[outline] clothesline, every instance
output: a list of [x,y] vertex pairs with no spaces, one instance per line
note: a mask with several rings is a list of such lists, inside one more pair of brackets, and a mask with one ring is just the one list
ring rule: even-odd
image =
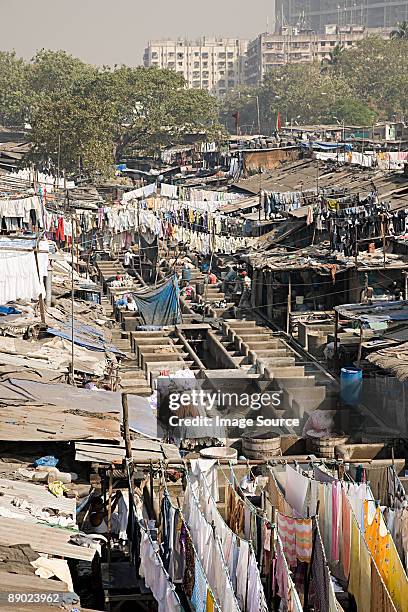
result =
[[[141,563],[140,567],[142,576],[145,580],[146,586],[150,588],[154,597],[159,604],[158,608],[160,612],[174,611],[178,608],[182,612],[183,608],[178,595],[176,591],[175,586],[171,580],[169,575],[164,566],[156,544],[154,543],[148,530],[139,523],[139,525],[142,535],[140,554]],[[162,604],[163,597],[161,581],[149,565],[148,562],[151,557],[148,553],[146,543],[148,543],[150,550],[154,555],[160,569],[160,572],[164,577],[171,592],[170,597],[174,601],[169,600],[169,593],[167,593]]]
[[[207,526],[207,530],[211,531],[216,547],[212,551],[218,551],[218,557],[222,571],[227,582],[226,586],[227,590],[230,589],[230,597],[227,592],[217,592],[217,598],[220,603],[222,609],[224,609],[222,603],[227,598],[237,611],[240,612],[240,607],[238,603],[225,559],[221,543],[218,535],[214,533],[212,526],[207,520],[204,514],[200,508],[199,502],[196,497],[190,479],[186,473],[187,485],[184,500],[184,505],[187,509],[190,516],[192,508],[189,507],[190,498],[191,496],[197,514]],[[197,542],[199,537],[201,538],[203,534],[196,533],[197,529],[190,532],[195,536]],[[211,565],[214,565],[215,559],[211,559]],[[191,515],[187,521],[190,526]],[[209,554],[210,551],[207,549],[205,554]],[[187,515],[185,511],[183,515]],[[201,551],[202,556],[204,551]]]
[[205,574],[204,569],[195,546],[186,520],[182,511],[180,507],[176,508],[172,502],[170,494],[167,485],[164,471],[161,472],[162,480],[164,485],[165,493],[172,508],[178,511],[182,520],[187,533],[190,538],[192,547],[194,551],[195,558],[200,566],[202,572],[205,577],[207,587],[211,594],[214,604],[215,609],[221,612],[222,611],[217,602],[213,591],[210,584],[209,584],[207,575]]
[[[244,494],[242,499],[239,495],[238,498],[248,509],[251,513],[259,518],[264,527],[274,530],[274,536],[283,553],[283,545],[279,533],[277,524],[272,524],[271,519],[259,514],[258,510]],[[293,605],[296,606],[295,610],[302,610],[300,598],[290,574],[290,570],[285,556],[283,555],[284,570],[287,576],[286,580],[288,586],[286,595],[284,596],[289,597],[289,593],[293,595]],[[232,464],[230,464],[230,472],[237,487],[243,492],[238,483]],[[219,467],[229,485],[233,487],[233,485],[218,462]],[[233,489],[234,493],[237,495],[236,491]],[[282,581],[281,585],[285,582],[286,581]]]

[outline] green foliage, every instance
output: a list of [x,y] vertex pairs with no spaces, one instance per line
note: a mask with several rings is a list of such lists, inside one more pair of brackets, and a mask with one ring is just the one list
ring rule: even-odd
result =
[[401,34],[387,41],[377,36],[370,36],[362,40],[354,48],[335,47],[328,58],[320,64],[288,64],[267,73],[261,86],[246,89],[246,97],[244,102],[235,96],[227,96],[223,103],[220,114],[220,119],[230,130],[234,128],[230,118],[232,106],[236,106],[236,110],[241,110],[241,124],[257,124],[257,111],[255,101],[258,95],[262,128],[265,133],[271,133],[275,128],[277,115],[280,111],[283,124],[297,121],[299,124],[334,123],[334,117],[348,124],[369,126],[379,119],[404,120],[408,114],[408,40],[402,33],[408,31],[408,25],[401,24],[399,30]]
[[229,92],[222,101],[220,108],[220,122],[225,125],[229,132],[235,134],[236,130],[236,120],[233,115],[239,111],[239,121],[240,129],[245,133],[255,133],[258,131],[257,120],[257,102],[256,97],[258,93],[253,87],[247,86],[243,86]]
[[116,66],[112,68],[91,66],[62,51],[40,50],[28,65],[7,52],[0,54],[0,121],[28,121],[32,128],[29,135],[33,145],[32,158],[49,162],[69,172],[82,168],[89,174],[107,175],[113,172],[114,162],[124,153],[132,155],[136,150],[155,154],[165,144],[179,144],[187,133],[202,131],[209,138],[213,138],[222,131],[218,121],[218,109],[216,100],[206,92],[200,90],[188,91],[182,76],[174,72],[151,68]]
[[24,120],[27,107],[29,103],[29,97],[26,76],[26,69],[23,60],[17,58],[14,52],[4,52],[0,51],[0,124],[6,125],[21,124]]
[[396,39],[401,39],[408,40],[408,21],[404,21],[400,23],[399,23],[397,29],[392,31],[391,34],[391,38]]

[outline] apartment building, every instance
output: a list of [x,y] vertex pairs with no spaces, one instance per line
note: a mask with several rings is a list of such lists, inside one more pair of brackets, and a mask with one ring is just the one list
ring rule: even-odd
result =
[[230,90],[243,84],[245,76],[245,57],[248,41],[239,39],[202,37],[199,41],[179,40],[154,40],[149,42],[144,54],[144,65],[148,67],[155,66],[172,70],[183,75],[189,88],[198,88],[207,90],[216,95],[224,95]]
[[338,27],[334,26],[326,26],[326,33],[321,35],[308,31],[301,31],[293,27],[284,28],[282,34],[262,33],[249,43],[247,51],[245,78],[247,84],[252,85],[260,84],[268,71],[289,63],[309,63],[322,60],[330,57],[330,53],[337,45],[341,45],[345,48],[350,48],[369,33],[363,27],[353,26]]

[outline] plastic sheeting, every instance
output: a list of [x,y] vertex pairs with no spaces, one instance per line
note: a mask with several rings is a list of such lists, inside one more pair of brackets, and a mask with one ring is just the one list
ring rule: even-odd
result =
[[149,291],[133,293],[133,296],[137,305],[139,313],[145,325],[175,325],[181,321],[181,316],[179,304],[179,290],[177,276],[175,275],[159,287]]
[[[103,333],[97,329],[89,325],[84,324],[74,319],[74,344],[93,351],[105,352],[104,351],[122,355],[124,354],[114,346],[106,342]],[[60,325],[62,329],[50,328],[47,329],[47,333],[67,340],[72,341],[72,336],[71,321],[61,323]]]

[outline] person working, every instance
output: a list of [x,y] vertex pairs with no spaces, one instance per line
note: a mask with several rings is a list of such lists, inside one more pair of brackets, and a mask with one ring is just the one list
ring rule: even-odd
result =
[[125,253],[124,256],[124,267],[127,268],[131,267],[131,265],[133,258],[133,253],[132,253],[129,248]]
[[[108,534],[108,512],[107,508],[109,501],[105,505],[102,498],[98,496],[91,499],[89,515],[89,524],[86,530],[91,533]],[[111,508],[111,530],[113,535],[120,535],[121,539],[126,539],[125,533],[127,528],[128,510],[126,503],[120,490],[118,490],[112,499]]]

